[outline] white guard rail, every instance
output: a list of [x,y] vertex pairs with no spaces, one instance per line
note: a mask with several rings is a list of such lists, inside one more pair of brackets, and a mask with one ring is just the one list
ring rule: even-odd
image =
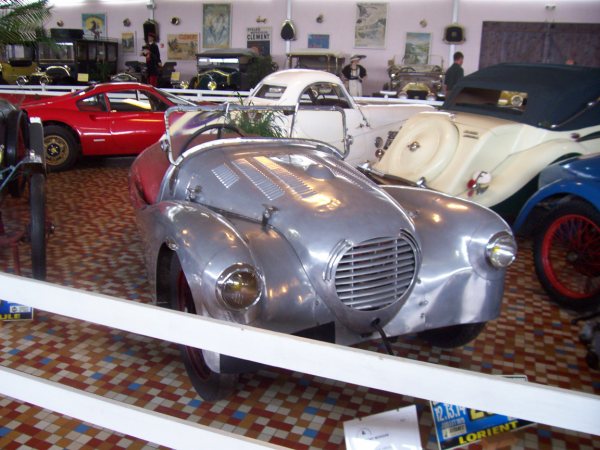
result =
[[[240,97],[245,98],[249,96],[250,91],[217,91],[203,90],[181,89],[162,89],[162,90],[195,102],[207,101],[214,102],[238,102]],[[4,85],[0,87],[0,92],[22,95],[34,95],[39,94],[51,96],[57,96],[85,88],[85,86],[72,86],[28,85],[21,86],[15,85]],[[388,94],[381,97],[354,97],[358,104],[363,104],[367,103],[372,104],[378,103],[389,104],[427,104],[438,106],[444,102],[438,101],[432,101],[413,99],[403,99],[391,98]]]
[[[296,371],[400,394],[458,405],[502,414],[552,426],[599,435],[600,397],[595,395],[437,365],[354,348],[335,345],[168,310],[154,306],[74,289],[8,274],[0,273],[0,297],[38,309],[151,337],[205,349]],[[43,396],[50,382],[39,380],[43,387],[8,391],[13,382],[2,382],[10,370],[4,368],[0,381],[0,391],[9,396],[22,395],[21,399],[105,427],[173,448],[189,448],[197,441],[194,433],[212,433],[203,426],[176,421],[182,433],[173,433],[173,428],[147,425],[155,421],[175,419],[126,406],[130,410],[137,409],[140,417],[129,412],[112,412],[118,406],[101,397],[97,401],[104,404],[92,407],[85,403],[93,396],[86,393],[80,403],[71,389],[61,387],[75,404],[66,406],[64,394],[53,393]],[[212,439],[241,439],[236,448],[250,448],[254,445],[268,445],[213,429]],[[33,377],[22,375],[25,384],[33,384]],[[230,441],[222,441],[215,449],[234,444]]]

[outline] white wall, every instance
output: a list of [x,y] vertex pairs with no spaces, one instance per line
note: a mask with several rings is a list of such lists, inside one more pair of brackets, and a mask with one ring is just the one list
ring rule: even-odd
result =
[[[600,23],[600,0],[388,0],[388,17],[385,49],[354,49],[354,25],[356,17],[356,0],[290,0],[292,16],[297,30],[297,40],[291,42],[291,49],[307,48],[308,34],[330,34],[330,49],[352,53],[360,53],[368,56],[362,63],[369,71],[364,93],[378,91],[387,80],[387,61],[395,55],[403,57],[406,32],[429,32],[432,37],[431,54],[443,56],[446,68],[452,48],[442,40],[444,27],[452,23],[454,1],[458,2],[458,22],[466,28],[466,42],[453,48],[465,54],[465,74],[478,69],[482,21],[511,21]],[[159,26],[161,52],[163,61],[167,61],[166,34],[200,33],[202,22],[202,2],[197,0],[154,0],[155,10],[148,9],[146,0],[53,0],[53,19],[47,24],[47,28],[55,27],[59,19],[64,22],[64,28],[81,28],[81,13],[107,13],[107,32],[109,37],[120,39],[122,32],[137,32],[136,48],[138,53],[143,41],[142,23],[153,15]],[[281,25],[286,17],[288,0],[232,0],[232,47],[245,47],[247,27],[265,26],[272,27],[272,56],[284,68],[286,43],[279,35]],[[185,79],[191,78],[195,70],[195,61],[178,61],[177,68]],[[120,60],[142,59],[136,54],[120,54]],[[170,20],[174,15],[182,19],[178,26],[171,25]],[[125,18],[130,18],[131,26],[126,28],[122,23]],[[268,19],[266,23],[256,23],[258,16]],[[324,17],[323,23],[317,23],[316,18],[321,13]],[[419,24],[423,19],[428,23],[424,28]],[[548,10],[547,5],[555,5],[553,10]],[[223,3],[228,0],[210,0]]]

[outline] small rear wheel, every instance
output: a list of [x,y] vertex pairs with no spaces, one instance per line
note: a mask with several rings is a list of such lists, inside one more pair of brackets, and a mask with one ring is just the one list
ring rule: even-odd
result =
[[473,340],[482,332],[485,327],[485,322],[477,323],[462,324],[429,330],[418,333],[418,337],[424,340],[433,346],[443,348],[453,348],[463,346]]
[[536,272],[541,284],[554,302],[563,307],[577,311],[593,310],[600,305],[600,212],[590,204],[579,200],[574,200],[557,207],[549,213],[540,232],[536,236],[534,244],[534,259]]
[[49,171],[60,171],[68,169],[74,165],[79,155],[79,148],[75,138],[71,132],[63,126],[55,125],[49,125],[44,128],[44,146],[46,153],[46,162]]
[[[212,370],[207,364],[205,351],[194,347],[180,345],[180,350],[187,373],[195,390],[206,401],[216,401],[226,398],[234,389],[237,384],[238,374],[219,373]],[[170,305],[171,309],[194,314],[198,314],[192,295],[191,290],[177,256],[173,255],[170,266]]]

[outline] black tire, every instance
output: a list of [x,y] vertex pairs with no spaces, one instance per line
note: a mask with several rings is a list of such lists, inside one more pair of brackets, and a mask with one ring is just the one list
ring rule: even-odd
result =
[[246,137],[242,130],[235,126],[230,124],[217,123],[215,124],[210,124],[200,128],[193,133],[186,141],[182,147],[181,153],[185,152],[193,141],[200,135],[209,131],[217,130],[216,139],[221,139],[223,130],[228,130],[234,133],[239,135],[241,137]]
[[33,278],[40,280],[46,280],[46,204],[45,187],[45,177],[43,173],[33,173],[30,178],[29,183],[30,223],[30,236],[32,268],[32,272]]
[[600,212],[592,205],[580,200],[572,200],[553,209],[545,218],[540,232],[536,234],[533,251],[536,272],[541,284],[553,301],[562,307],[577,311],[590,311],[600,306]]
[[475,323],[463,324],[429,330],[418,333],[418,337],[433,346],[443,348],[453,348],[463,346],[476,338],[483,330],[486,324],[484,321],[480,323]]
[[191,79],[188,86],[188,89],[198,89],[199,84],[199,80],[197,76]]
[[[203,350],[198,348],[180,345],[180,350],[187,373],[194,388],[201,398],[208,401],[217,401],[225,398],[231,394],[237,385],[238,374],[218,373],[211,370],[206,363]],[[169,272],[170,276],[170,283],[169,302],[172,309],[198,315],[192,296],[190,288],[180,264],[178,257],[174,254],[171,259]]]
[[48,170],[52,172],[67,170],[73,166],[79,157],[80,150],[77,142],[71,131],[62,126],[56,125],[49,125],[44,128],[44,146],[46,153],[46,162]]

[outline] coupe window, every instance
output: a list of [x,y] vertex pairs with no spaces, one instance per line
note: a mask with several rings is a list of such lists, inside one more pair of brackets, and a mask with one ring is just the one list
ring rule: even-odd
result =
[[345,109],[350,108],[350,104],[346,96],[342,90],[338,85],[331,83],[315,83],[306,88],[301,95],[299,101],[301,105],[328,106],[336,106]]
[[488,110],[493,109],[501,110],[517,114],[521,114],[526,110],[528,93],[514,91],[466,87],[458,94],[454,101],[457,106],[465,106],[477,108],[483,108]]
[[82,99],[77,102],[77,106],[80,111],[87,112],[103,112],[107,111],[105,100],[103,95],[97,95],[86,98]]
[[148,93],[138,90],[129,90],[125,91],[113,92],[106,93],[110,104],[110,110],[113,112],[148,112],[165,111],[168,107],[168,105],[156,97]]
[[260,87],[254,96],[260,98],[276,100],[281,98],[287,87],[283,86],[267,85],[265,84]]

